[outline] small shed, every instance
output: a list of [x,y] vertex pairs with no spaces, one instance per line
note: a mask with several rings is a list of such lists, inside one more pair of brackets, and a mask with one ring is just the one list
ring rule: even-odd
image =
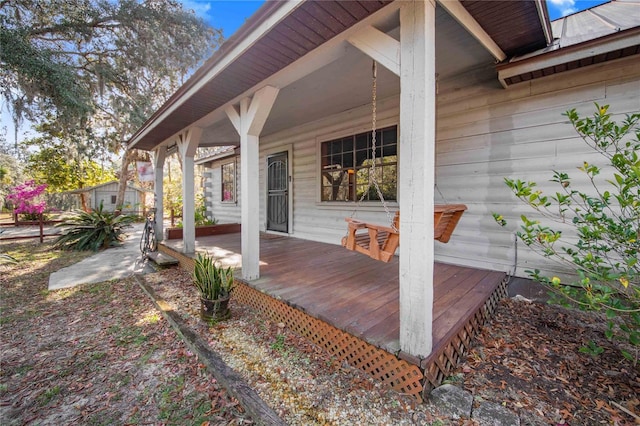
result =
[[[104,211],[115,211],[116,207],[116,202],[118,191],[118,181],[112,181],[106,183],[73,191],[70,192],[76,194],[88,193],[88,204],[91,209],[97,209],[102,203]],[[150,191],[128,183],[125,191],[124,202],[122,208],[122,212],[126,213],[143,212],[145,209],[147,199],[146,194]]]

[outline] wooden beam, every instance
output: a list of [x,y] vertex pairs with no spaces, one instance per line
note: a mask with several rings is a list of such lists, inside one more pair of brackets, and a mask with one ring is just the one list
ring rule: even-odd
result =
[[202,133],[202,128],[190,128],[179,138],[178,147],[181,156],[183,177],[182,184],[183,210],[182,220],[183,226],[183,253],[195,253],[195,195],[194,182],[195,178],[194,169],[194,158]]
[[260,277],[259,264],[260,251],[259,238],[260,227],[259,222],[260,198],[259,175],[259,137],[280,89],[271,86],[267,86],[257,91],[251,99],[247,97],[242,99],[238,108],[231,105],[224,110],[240,136],[240,147],[241,177],[240,181],[241,229],[242,275],[245,280],[254,280]]
[[475,38],[495,57],[498,62],[504,61],[507,57],[503,51],[458,0],[438,0],[439,4],[457,21]]
[[402,3],[400,10],[401,67],[400,90],[400,154],[399,163],[403,165],[399,178],[400,238],[399,276],[400,296],[400,349],[416,357],[425,357],[432,352],[434,233],[435,105],[435,0],[420,1],[414,0]]
[[348,42],[389,70],[400,77],[400,42],[372,26],[368,26],[349,38]]
[[153,151],[154,181],[154,206],[156,209],[156,222],[155,226],[156,240],[159,242],[163,240],[163,195],[163,176],[164,164],[166,157],[167,147],[164,145],[157,148]]

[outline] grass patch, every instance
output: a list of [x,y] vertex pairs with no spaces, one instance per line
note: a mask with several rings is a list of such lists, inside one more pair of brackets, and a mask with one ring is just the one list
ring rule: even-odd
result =
[[143,334],[142,330],[138,327],[122,327],[115,325],[108,328],[109,334],[113,335],[118,346],[126,346],[130,344],[135,345],[140,345],[147,341],[148,337]]
[[49,389],[48,389],[38,397],[38,401],[41,406],[44,406],[49,404],[56,396],[60,394],[61,390],[59,386],[57,385],[53,387]]

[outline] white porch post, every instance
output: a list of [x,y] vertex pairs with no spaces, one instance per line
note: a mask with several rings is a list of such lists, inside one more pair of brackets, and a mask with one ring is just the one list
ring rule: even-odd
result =
[[183,253],[195,253],[195,220],[194,216],[195,210],[194,171],[194,158],[200,139],[203,130],[199,128],[190,128],[181,136],[178,142],[178,147],[182,160],[183,181],[182,184],[183,209],[183,216],[182,220],[183,226]]
[[260,194],[259,189],[259,136],[277,96],[279,89],[270,86],[266,86],[255,93],[252,99],[247,98],[241,99],[239,111],[235,106],[229,106],[225,111],[240,136],[241,186],[241,240],[242,262],[242,275],[245,280],[256,280],[260,276],[259,265],[260,248],[259,234],[260,230],[259,223]]
[[400,159],[401,169],[399,178],[400,234],[399,280],[400,284],[400,349],[417,357],[426,357],[432,350],[433,271],[434,255],[433,228],[435,153],[435,0],[420,1],[415,0],[403,2],[400,10],[401,76],[400,115]]
[[166,146],[162,146],[153,151],[154,182],[154,205],[156,209],[156,213],[155,215],[156,221],[155,228],[156,238],[158,242],[163,240],[163,176],[164,164],[166,157]]

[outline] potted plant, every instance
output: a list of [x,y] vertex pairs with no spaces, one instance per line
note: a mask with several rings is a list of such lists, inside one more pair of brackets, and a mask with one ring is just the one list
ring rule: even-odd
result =
[[203,319],[209,321],[223,320],[230,317],[230,310],[228,306],[230,298],[234,285],[233,271],[231,267],[224,268],[215,264],[215,260],[207,255],[199,253],[195,261],[193,276],[194,283],[200,293],[201,305],[200,314]]

